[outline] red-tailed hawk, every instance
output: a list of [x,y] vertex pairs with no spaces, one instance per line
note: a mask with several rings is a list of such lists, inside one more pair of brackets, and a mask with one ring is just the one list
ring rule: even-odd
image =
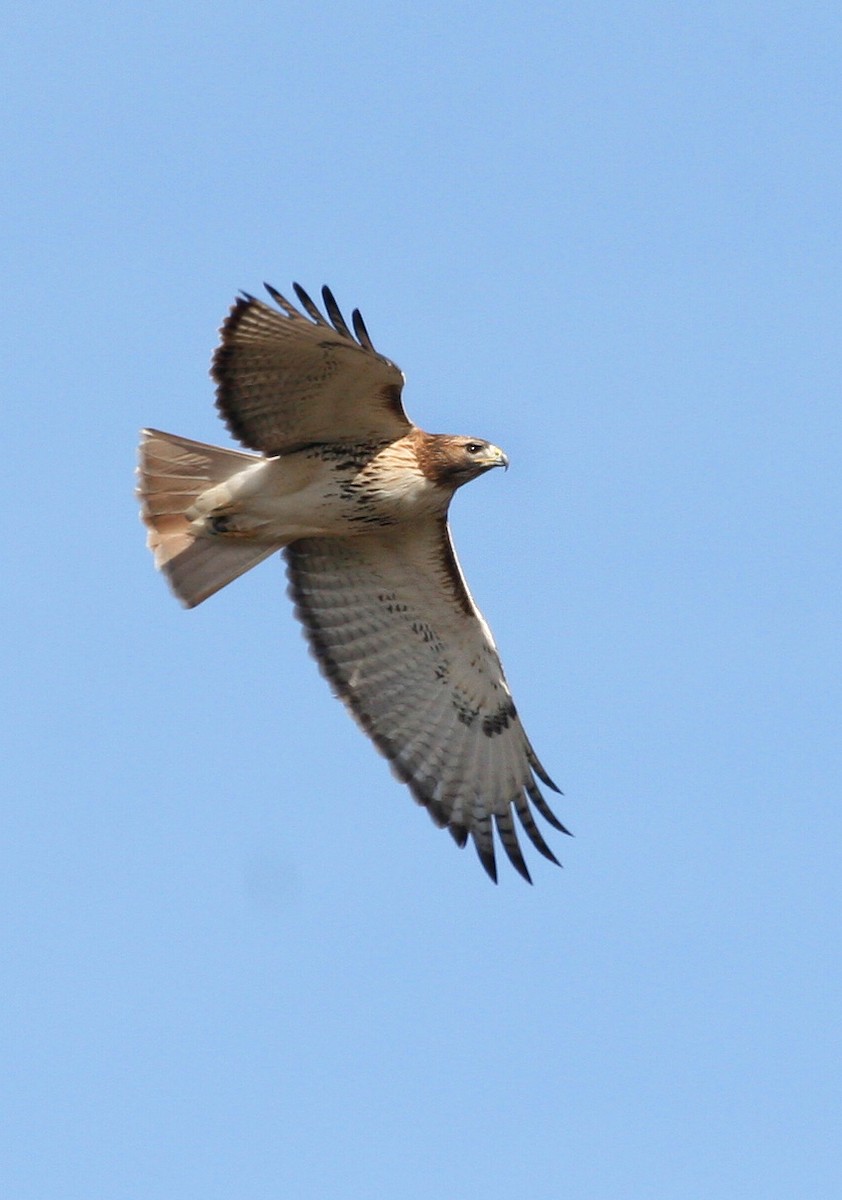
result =
[[554,827],[566,833],[538,789],[535,778],[558,791],[537,759],[518,718],[490,630],[469,593],[452,545],[446,513],[456,489],[494,467],[509,465],[504,452],[481,438],[427,434],[409,422],[401,402],[403,375],[395,364],[375,351],[359,312],[354,310],[352,334],[327,287],[322,293],[329,322],[301,287],[293,285],[305,314],[267,285],[277,310],[246,294],[229,310],[212,363],[219,411],[233,436],[258,455],[220,448],[152,430],[144,431],[140,448],[139,495],[150,548],[178,598],[192,608],[266,557],[283,548],[295,610],[322,671],[361,726],[438,826],[446,826],[461,847],[470,834],[485,870],[497,882],[492,821],[515,869],[531,883],[516,834],[513,811],[538,852],[557,863],[535,822],[529,803]]

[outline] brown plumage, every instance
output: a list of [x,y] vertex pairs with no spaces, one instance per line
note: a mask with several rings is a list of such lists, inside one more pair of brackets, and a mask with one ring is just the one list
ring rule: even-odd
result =
[[448,828],[460,846],[471,836],[486,871],[496,880],[493,827],[518,873],[530,880],[515,831],[513,811],[535,847],[549,860],[557,862],[535,823],[530,804],[556,829],[567,832],[544,801],[535,778],[557,791],[536,757],[519,721],[490,631],[467,589],[450,537],[446,512],[457,488],[496,466],[508,466],[504,453],[483,439],[425,433],[410,422],[401,404],[403,373],[375,350],[358,310],[349,328],[328,288],[322,292],[329,321],[300,287],[293,285],[304,313],[270,287],[277,310],[247,295],[237,300],[223,325],[212,368],[220,414],[233,435],[258,455],[215,447],[147,429],[141,443],[139,495],[150,547],[178,598],[191,608],[278,549],[284,549],[292,599],[317,661],[338,695],[436,823]]

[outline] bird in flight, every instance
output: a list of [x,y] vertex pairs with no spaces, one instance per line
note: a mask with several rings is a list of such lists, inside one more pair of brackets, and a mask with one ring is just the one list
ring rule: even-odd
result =
[[494,828],[516,871],[532,882],[517,836],[514,814],[533,845],[547,860],[558,862],[535,822],[533,807],[554,829],[567,833],[539,790],[536,779],[558,792],[533,750],[518,717],[490,629],[468,591],[451,540],[447,510],[458,487],[509,461],[501,449],[480,438],[425,433],[408,419],[401,402],[404,375],[394,363],[376,351],[358,309],[349,328],[328,288],[322,290],[326,317],[301,287],[294,285],[300,309],[266,284],[276,309],[245,293],[236,300],[222,326],[212,365],[218,411],[234,438],[257,454],[209,445],[150,429],[141,434],[138,496],[155,562],[184,606],[194,607],[279,549],[286,559],[290,593],[313,654],[336,694],[437,825],[447,827],[460,847],[471,838],[487,874],[496,882]]

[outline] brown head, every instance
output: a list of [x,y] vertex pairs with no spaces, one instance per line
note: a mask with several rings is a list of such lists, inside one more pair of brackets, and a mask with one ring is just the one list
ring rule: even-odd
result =
[[508,458],[501,449],[482,439],[450,435],[435,435],[416,430],[414,440],[419,465],[426,478],[452,491],[495,467],[508,467]]

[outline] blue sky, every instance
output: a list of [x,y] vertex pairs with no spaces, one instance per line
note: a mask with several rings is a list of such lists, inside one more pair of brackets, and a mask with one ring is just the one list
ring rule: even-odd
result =
[[[840,380],[842,376],[842,15],[835,4],[227,5],[28,4],[6,13],[2,139],[5,453],[2,853],[2,1194],[16,1200],[209,1200],[530,1197],[540,1200],[832,1197],[842,1188],[840,786]],[[305,650],[274,559],[192,613],[181,611],[151,567],[131,492],[137,430],[145,424],[223,442],[206,371],[217,328],[238,289],[258,288],[330,284],[345,309],[360,305],[376,344],[404,368],[408,411],[424,428],[483,436],[506,448],[513,466],[464,489],[453,506],[454,535],[467,577],[495,632],[528,734],[566,795],[557,808],[576,838],[553,838],[564,872],[531,855],[533,889],[505,867],[499,888],[418,809],[332,697]]]

